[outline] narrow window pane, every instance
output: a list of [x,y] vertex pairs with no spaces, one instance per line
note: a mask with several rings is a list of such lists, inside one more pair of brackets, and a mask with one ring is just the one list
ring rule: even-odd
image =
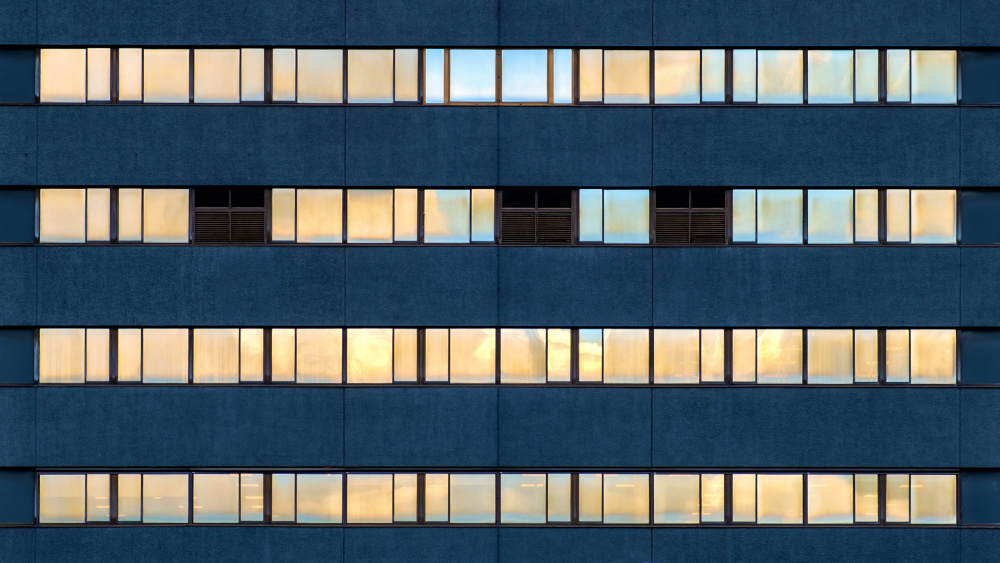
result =
[[444,102],[444,49],[425,49],[425,103],[432,104],[439,104]]
[[333,523],[340,523],[342,519],[342,474],[298,474],[296,486],[296,522],[310,524]]
[[650,70],[649,51],[643,50],[604,50],[604,102],[610,104],[649,104],[650,88],[649,78]]
[[263,340],[263,329],[240,329],[240,380],[244,382],[263,382],[264,345]]
[[599,49],[579,49],[579,102],[603,102],[603,51]]
[[342,189],[298,189],[297,194],[297,208],[296,219],[297,233],[296,240],[300,243],[341,243],[343,239],[343,216]]
[[754,329],[733,329],[732,334],[733,361],[732,359],[733,382],[752,383],[756,381],[756,332]]
[[501,384],[519,383],[521,384],[546,383],[546,329],[501,329]]
[[850,524],[854,522],[854,475],[809,475],[807,483],[808,491],[808,524]]
[[519,474],[503,473],[501,477],[501,523],[546,523],[546,474]]
[[559,104],[567,104],[572,103],[573,80],[572,59],[572,49],[553,49],[553,102]]
[[424,216],[424,241],[428,243],[470,243],[470,190],[451,190],[427,189],[423,192],[425,197]]
[[654,524],[696,524],[700,522],[699,516],[700,508],[699,498],[700,494],[700,475],[654,475]]
[[110,474],[87,474],[86,478],[87,494],[87,513],[86,518],[88,522],[106,522],[110,521]]
[[392,365],[393,351],[393,329],[347,329],[347,383],[352,384],[362,383],[375,384],[383,384],[392,383],[393,379]]
[[878,190],[872,189],[859,189],[855,191],[855,242],[878,242]]
[[732,54],[733,80],[733,102],[757,102],[757,54],[755,49],[733,49]]
[[40,103],[81,103],[86,101],[87,49],[40,49],[39,79],[40,83]]
[[886,522],[896,523],[909,522],[910,512],[909,502],[910,498],[909,485],[909,480],[910,476],[907,474],[888,474],[886,480]]
[[910,524],[955,524],[957,520],[956,500],[957,496],[957,479],[955,475],[911,475],[911,515]]
[[801,524],[803,520],[802,510],[803,506],[802,475],[773,475],[763,474],[757,476],[757,524]]
[[144,190],[143,220],[143,242],[150,243],[189,243],[190,214],[188,189],[148,189]]
[[644,384],[649,382],[649,331],[645,329],[605,329],[604,334],[604,382],[615,384]]
[[579,194],[579,240],[583,242],[603,241],[603,190],[599,189],[580,189]]
[[603,517],[603,483],[602,474],[585,474],[581,473],[579,476],[579,522],[601,522]]
[[757,331],[757,384],[796,384],[802,382],[802,331],[798,329],[766,329]]
[[808,244],[850,244],[854,242],[854,190],[808,190]]
[[41,189],[39,197],[40,205],[40,242],[86,242],[86,189]]
[[451,102],[496,102],[496,55],[493,49],[450,49],[450,84],[449,97]]
[[756,474],[732,474],[732,522],[755,522],[757,518],[756,499]]
[[706,49],[701,51],[701,100],[704,102],[725,102],[725,49]]
[[387,524],[393,522],[393,474],[364,475],[352,474],[347,476],[347,523],[370,523]]
[[649,190],[604,190],[604,242],[612,244],[649,244]]
[[548,496],[548,522],[569,522],[571,518],[571,474],[549,474],[547,482]]
[[271,493],[271,503],[272,521],[277,522],[295,522],[295,506],[296,484],[295,474],[273,474],[271,477],[272,488]]
[[855,102],[878,102],[879,92],[878,76],[879,74],[879,55],[877,49],[861,49],[855,51],[856,62],[855,87]]
[[393,517],[395,522],[416,522],[417,518],[416,510],[417,508],[417,474],[395,474],[393,484]]
[[854,102],[854,51],[848,50],[808,50],[808,104],[849,104]]
[[348,214],[347,239],[349,243],[389,243],[393,241],[393,189],[349,189],[347,205]]
[[956,244],[957,233],[956,208],[956,190],[910,190],[911,198],[911,242],[917,244]]
[[194,102],[199,103],[238,103],[240,99],[240,78],[241,54],[239,49],[195,49],[194,56]]
[[879,513],[878,475],[872,474],[857,474],[855,477],[855,522],[878,522]]
[[451,374],[450,381],[454,383],[467,383],[490,384],[495,382],[496,344],[496,330],[491,328],[484,329],[450,329],[450,370]]
[[496,491],[495,474],[452,474],[450,478],[450,522],[458,524],[469,523],[495,523],[496,497]]
[[416,329],[394,329],[393,333],[393,357],[394,381],[416,381],[417,377],[417,333]]
[[957,50],[912,50],[911,54],[912,84],[911,102],[923,104],[957,104]]
[[515,49],[502,51],[502,102],[548,102],[548,51],[540,49]]
[[197,473],[193,476],[193,523],[239,523],[240,502],[240,483],[239,474],[223,474]]
[[790,189],[763,189],[757,191],[757,243],[762,244],[802,244],[802,190]]
[[295,211],[296,189],[276,188],[271,190],[271,239],[275,242],[293,242],[296,238],[296,226]]
[[106,242],[110,240],[110,189],[104,188],[89,188],[87,191],[87,241],[99,241]]
[[886,203],[887,241],[892,242],[909,242],[910,238],[910,199],[909,190],[905,189],[888,189],[886,192]]
[[808,341],[808,384],[851,384],[854,379],[853,367],[854,363],[853,344],[853,331],[849,329],[827,330],[809,329],[807,333]]
[[547,334],[547,380],[553,382],[566,382],[570,381],[571,360],[572,359],[571,348],[571,333],[570,329],[548,329]]
[[802,51],[798,50],[757,50],[758,62],[757,89],[758,103],[765,104],[801,104],[803,100],[803,76]]
[[141,382],[141,374],[142,334],[141,329],[118,329],[117,353],[118,357],[117,374],[119,382]]
[[110,48],[87,48],[87,97],[88,101],[110,101],[110,85],[111,77],[110,54]]
[[296,98],[296,49],[276,48],[273,50],[272,67],[272,99],[276,102],[294,102]]
[[703,474],[701,477],[701,521],[708,523],[724,522],[725,518],[724,508],[725,488],[725,476],[722,474]]
[[603,378],[603,367],[602,350],[603,340],[602,329],[579,329],[579,381],[584,382],[601,382]]
[[110,333],[109,329],[86,329],[86,336],[87,353],[86,368],[87,371],[86,378],[87,382],[105,382],[109,381],[110,364]]
[[887,101],[892,102],[910,102],[910,52],[906,49],[887,49]]
[[878,334],[877,330],[867,329],[865,330],[855,330],[854,333],[855,362],[854,366],[855,372],[855,382],[860,383],[878,383]]
[[341,383],[342,379],[342,349],[342,329],[296,329],[296,382],[301,383]]
[[604,524],[649,524],[649,474],[604,474]]
[[43,328],[39,331],[39,383],[83,383],[85,379],[85,329],[69,329]]
[[911,343],[911,367],[910,382],[914,384],[956,384],[956,331],[952,329],[915,329],[910,331]]
[[701,52],[697,50],[684,51],[664,50],[657,50],[655,54],[655,103],[659,104],[663,103],[698,104],[701,98],[700,85],[701,69]]
[[264,475],[259,473],[253,474],[241,474],[240,479],[240,520],[244,522],[263,522],[264,495],[263,491]]
[[654,334],[654,383],[664,384],[673,383],[699,383],[699,329],[655,329]]
[[297,103],[343,103],[343,51],[339,49],[299,49],[297,53]]
[[418,190],[414,189],[396,189],[394,195],[394,241],[417,241],[417,231],[418,213],[417,209],[418,195]]
[[239,381],[240,346],[239,329],[194,329],[194,338],[193,379],[194,383],[235,383]]
[[145,49],[143,65],[143,98],[146,103],[189,103],[190,88],[189,51],[185,49]]
[[396,49],[395,54],[394,97],[395,101],[404,102],[415,102],[419,101],[418,83],[418,69],[419,49]]
[[757,225],[756,216],[756,190],[750,189],[733,189],[733,242],[755,242]]
[[142,329],[142,382],[147,383],[188,383],[188,329]]
[[886,368],[886,381],[892,383],[905,383],[909,382],[910,367],[909,334],[909,330],[886,330],[886,350],[885,354]]
[[140,522],[142,518],[142,500],[141,496],[142,492],[142,475],[138,474],[118,474],[118,509],[117,514],[119,522]]
[[472,189],[472,227],[471,240],[474,242],[494,242],[495,238],[494,229],[494,210],[495,198],[493,189]]
[[188,487],[189,479],[187,474],[176,475],[144,474],[142,478],[142,523],[188,523]]
[[119,101],[125,102],[132,101],[142,101],[143,97],[143,48],[119,48]]
[[725,354],[724,329],[701,329],[701,382],[723,382],[725,371]]
[[272,329],[271,348],[271,376],[272,382],[295,382],[295,365],[296,333],[295,329],[277,329]]
[[449,474],[425,474],[425,521],[430,522],[448,522],[449,510],[449,501],[448,497],[449,485]]
[[347,54],[348,64],[348,103],[392,103],[394,99],[393,91],[394,71],[394,64],[393,49],[350,49]]
[[264,102],[264,49],[256,48],[245,48],[241,50],[241,100],[249,102]]
[[83,523],[85,519],[85,475],[39,475],[39,522],[44,524],[53,523]]
[[425,334],[425,376],[427,381],[436,381],[447,382],[449,378],[449,333],[448,329],[426,329]]

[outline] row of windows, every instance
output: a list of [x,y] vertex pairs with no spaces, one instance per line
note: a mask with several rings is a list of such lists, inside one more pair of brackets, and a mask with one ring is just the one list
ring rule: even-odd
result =
[[332,104],[351,103],[378,104],[409,103],[442,104],[699,104],[728,103],[789,104],[839,104],[872,103],[954,104],[958,102],[958,51],[952,50],[868,49],[771,49],[640,50],[636,49],[343,49],[245,48],[241,49],[45,48],[39,50],[39,100],[44,103],[125,102],[168,103],[279,103]]
[[296,523],[301,524],[534,524],[687,525],[710,524],[816,525],[891,524],[950,525],[957,524],[957,474],[799,473],[263,473],[194,473],[103,473],[39,475],[39,524],[127,523],[170,524]]
[[285,244],[421,244],[660,244],[665,245],[714,244],[955,244],[958,240],[958,194],[956,190],[906,189],[552,189],[424,189],[257,188],[235,189],[47,188],[39,190],[38,240],[43,243],[120,243]]
[[258,383],[311,384],[656,384],[913,384],[952,385],[958,381],[957,331],[953,329],[762,329],[422,328],[117,328],[40,328],[39,333],[38,382],[45,384],[119,383],[216,384]]

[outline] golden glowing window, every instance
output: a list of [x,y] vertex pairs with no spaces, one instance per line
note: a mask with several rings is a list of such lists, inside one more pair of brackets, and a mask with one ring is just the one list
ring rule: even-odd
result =
[[854,351],[853,347],[854,335],[851,329],[839,329],[821,330],[811,329],[807,331],[808,371],[808,383],[813,384],[851,384],[854,380]]
[[803,491],[801,474],[786,475],[768,474],[758,474],[757,479],[757,514],[756,523],[761,524],[803,524]]
[[808,104],[849,104],[854,102],[854,50],[808,50]]
[[643,384],[649,382],[649,331],[645,329],[604,329],[603,334],[604,340],[603,345],[604,367],[603,379],[605,383],[618,384]]
[[240,474],[221,474],[197,473],[193,476],[193,523],[235,523],[240,521]]
[[342,474],[321,474],[303,473],[296,476],[295,511],[295,519],[296,523],[315,524],[338,523],[342,522]]
[[241,100],[247,102],[264,102],[264,92],[264,50],[259,48],[245,48],[240,50],[240,92]]
[[87,48],[87,101],[102,101],[106,102],[111,100],[111,48]]
[[86,101],[87,77],[87,49],[40,49],[39,73],[40,89],[40,102],[45,103],[81,103]]
[[547,374],[546,367],[546,329],[500,329],[501,341],[501,383],[545,383]]
[[348,474],[347,479],[347,523],[369,523],[384,524],[393,522],[393,474],[366,475],[362,474]]
[[650,100],[650,65],[649,52],[641,50],[605,50],[603,54],[604,88],[604,103],[611,104],[648,104]]
[[484,523],[495,523],[496,497],[496,478],[494,474],[451,474],[450,478],[449,493],[449,522],[459,524]]
[[801,104],[803,100],[803,61],[802,50],[758,50],[757,55],[757,102],[763,104]]
[[86,238],[86,189],[41,189],[39,193],[40,211],[40,242],[84,242]]
[[143,101],[147,103],[188,103],[190,94],[189,49],[144,49],[142,74],[143,78]]
[[194,103],[238,103],[240,99],[240,92],[241,80],[240,76],[241,60],[241,49],[194,49]]
[[240,330],[235,329],[194,329],[193,340],[193,382],[198,383],[235,383],[239,381],[240,369]]
[[726,98],[725,77],[725,49],[706,49],[701,51],[701,102],[725,102]]
[[188,523],[188,499],[189,476],[185,474],[143,474],[142,479],[142,523]]
[[955,524],[957,520],[957,475],[910,475],[910,524]]
[[297,53],[296,92],[298,103],[341,103],[343,99],[343,50],[337,49],[299,49]]
[[654,478],[654,491],[653,524],[696,524],[700,522],[700,476],[696,474],[669,474],[665,475],[657,474]]
[[603,522],[607,524],[649,524],[649,474],[603,474]]
[[83,523],[86,519],[85,512],[86,501],[85,494],[86,479],[84,475],[40,475],[39,480],[39,522],[43,524],[56,523]]
[[733,49],[732,54],[732,102],[757,102],[757,65],[758,61],[756,49]]
[[887,95],[886,100],[889,102],[910,102],[910,51],[907,49],[887,49],[886,78],[886,85]]
[[276,48],[272,52],[272,101],[277,102],[296,102],[296,49]]
[[188,329],[142,329],[142,383],[188,383]]
[[297,383],[341,383],[342,379],[342,329],[297,329],[295,336],[295,371]]
[[855,493],[854,476],[850,474],[835,475],[819,474],[811,474],[807,477],[808,499],[808,524],[849,524],[854,523],[854,497]]
[[119,60],[118,101],[123,102],[143,102],[143,48],[120,48],[119,53]]
[[911,50],[911,102],[925,104],[957,104],[957,51],[951,50]]
[[701,96],[700,82],[701,78],[701,52],[697,50],[657,50],[655,54],[654,65],[655,86],[654,99],[656,104],[696,104],[700,102]]
[[502,473],[500,482],[501,514],[500,523],[505,524],[523,523],[536,524],[547,522],[546,509],[547,494],[545,474],[524,474]]
[[340,243],[343,239],[343,189],[298,189],[296,195],[296,241],[300,243]]
[[394,99],[393,93],[394,81],[394,52],[390,49],[352,49],[347,51],[347,68],[348,78],[347,87],[349,103],[392,103]]
[[[142,241],[148,243],[188,243],[190,239],[190,222],[189,189],[148,189],[143,191],[142,198]],[[119,209],[121,214],[122,208],[120,204]]]
[[419,49],[395,49],[394,99],[398,102],[419,102]]

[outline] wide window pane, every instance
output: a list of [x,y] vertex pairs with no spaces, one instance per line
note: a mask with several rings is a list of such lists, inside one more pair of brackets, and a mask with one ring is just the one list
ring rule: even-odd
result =
[[39,331],[39,383],[83,383],[85,379],[85,329],[69,329],[43,328]]
[[39,72],[40,88],[40,102],[45,103],[81,103],[86,101],[86,93],[87,49],[40,49],[40,68]]
[[855,51],[855,102],[878,102],[879,94],[879,54],[877,49],[860,49]]
[[110,474],[87,474],[86,478],[87,494],[86,508],[87,512],[86,518],[88,522],[106,522],[110,521]]
[[732,66],[733,78],[732,89],[734,102],[757,102],[757,54],[755,49],[733,49],[732,54]]
[[449,474],[427,474],[425,477],[425,521],[430,522],[448,522],[449,512]]
[[450,49],[450,85],[449,99],[453,102],[496,102],[496,52],[491,49]]
[[348,212],[347,239],[349,243],[391,243],[393,239],[393,189],[349,189],[347,206]]
[[758,57],[758,80],[757,89],[758,103],[767,104],[801,104],[803,100],[803,76],[802,51],[796,50],[761,50],[756,52]]
[[111,66],[110,63],[110,48],[87,48],[87,101],[110,101]]
[[641,384],[649,382],[649,331],[645,329],[605,329],[604,334],[604,383],[621,384]]
[[604,474],[604,522],[608,524],[649,524],[649,476],[645,474]]
[[141,102],[143,98],[143,48],[119,48],[119,87],[118,98],[120,102]]
[[725,49],[706,49],[701,51],[701,100],[704,102],[725,102]]
[[757,207],[756,211],[757,225],[757,243],[762,244],[802,244],[802,190],[788,189],[763,189],[757,191]]
[[910,102],[910,52],[906,49],[887,49],[887,74],[886,78],[887,94],[887,101],[892,102]]
[[340,523],[342,518],[342,474],[298,474],[296,486],[296,522],[310,524],[333,523]]
[[240,348],[239,329],[194,329],[194,365],[193,382],[198,383],[235,383],[239,382],[240,360],[239,352]]
[[170,475],[144,474],[142,484],[142,523],[188,523],[188,475]]
[[854,102],[854,51],[848,50],[808,50],[808,103],[813,104],[849,104]]
[[297,53],[297,102],[302,103],[341,103],[343,99],[343,51],[339,49],[299,49]]
[[298,189],[297,194],[297,206],[296,221],[297,227],[296,240],[300,243],[342,243],[343,220],[342,189]]
[[118,474],[118,509],[117,514],[119,522],[140,522],[142,519],[142,475],[138,474]]
[[597,189],[580,189],[579,194],[579,240],[582,242],[598,242],[603,240],[603,190]]
[[957,496],[957,479],[955,475],[910,475],[911,507],[911,524],[955,524],[957,520],[956,500]]
[[878,201],[878,190],[872,189],[860,189],[855,191],[855,229],[854,238],[855,242],[877,242],[879,234]]
[[350,49],[347,54],[348,62],[348,103],[393,103],[393,50],[389,49]]
[[886,522],[895,523],[909,522],[910,514],[910,509],[909,505],[910,495],[909,489],[910,485],[909,480],[910,476],[906,474],[888,474],[886,478]]
[[854,476],[855,484],[855,506],[854,510],[855,518],[855,522],[878,522],[879,516],[879,508],[878,475],[872,474],[857,474]]
[[396,102],[415,102],[419,101],[418,79],[418,71],[419,49],[396,49],[395,54],[394,97]]
[[143,65],[143,100],[147,103],[188,103],[190,90],[189,51],[185,49],[145,49]]
[[347,383],[392,383],[393,379],[392,363],[393,353],[393,329],[347,329]]
[[808,334],[808,383],[813,384],[851,384],[854,379],[853,366],[854,362],[853,345],[853,331],[849,329],[843,330],[823,330],[809,329]]
[[196,473],[193,477],[193,522],[198,523],[234,523],[239,522],[240,487],[239,474],[214,474]]
[[495,507],[496,503],[495,478],[494,474],[452,474],[450,480],[450,522],[459,524],[466,523],[495,523]]
[[654,334],[654,383],[699,383],[699,329],[655,329]]
[[954,384],[956,380],[956,331],[945,329],[915,329],[910,331],[911,343],[911,363],[910,382],[914,384]]
[[188,383],[188,329],[142,329],[142,382],[147,383]]
[[189,234],[190,220],[189,189],[145,189],[144,193],[143,216],[143,242],[150,243],[188,243],[190,239]]
[[425,49],[425,102],[431,104],[438,104],[444,102],[444,49]]
[[450,334],[450,368],[451,375],[449,380],[453,383],[474,383],[487,384],[495,382],[495,360],[496,342],[495,329],[451,329]]
[[910,190],[902,189],[888,189],[886,192],[886,213],[887,235],[886,240],[889,242],[908,242],[910,239]]
[[244,522],[263,522],[264,494],[264,474],[240,474],[240,519]]
[[755,522],[757,518],[756,474],[732,474],[732,522]]
[[423,192],[425,197],[424,216],[424,241],[428,243],[470,243],[470,190],[450,190],[428,189]]
[[601,382],[603,378],[603,331],[599,329],[579,329],[578,333],[579,341],[579,381],[584,382]]
[[44,524],[51,523],[83,523],[85,519],[85,475],[39,475],[39,522]]
[[264,49],[256,48],[243,48],[241,52],[241,100],[249,102],[264,102]]
[[547,334],[548,343],[547,360],[548,381],[557,382],[563,382],[570,381],[570,376],[572,356],[571,347],[571,331],[568,329],[548,329]]
[[732,193],[733,203],[733,242],[752,242],[756,241],[757,229],[756,206],[756,190],[750,189],[734,189]]
[[501,383],[546,383],[546,329],[501,329]]
[[516,523],[546,523],[546,474],[519,474],[503,473],[501,477],[501,523],[507,524]]
[[548,50],[512,49],[502,51],[502,102],[548,102]]
[[911,242],[919,244],[956,244],[957,233],[956,190],[910,190],[911,200]]
[[104,188],[89,188],[87,191],[87,241],[100,241],[105,242],[110,241],[110,189]]
[[342,340],[341,329],[296,329],[296,382],[301,383],[340,383],[342,370],[341,356]]
[[296,49],[276,48],[272,52],[272,99],[276,102],[294,102],[296,98]]
[[757,383],[764,384],[796,384],[802,382],[802,331],[798,329],[767,329],[757,331]]
[[416,522],[417,518],[417,474],[395,474],[393,482],[393,503],[394,521],[399,522]]
[[763,474],[757,476],[757,524],[802,524],[803,495],[802,486],[802,475],[773,475]]
[[387,524],[393,521],[393,474],[371,475],[364,475],[352,474],[347,476],[347,523],[376,523]]
[[603,102],[603,51],[599,49],[579,49],[579,102]]
[[86,189],[41,189],[39,194],[40,214],[40,242],[44,243],[57,242],[86,242]]
[[957,104],[957,51],[951,50],[912,50],[911,55],[912,89],[911,96],[911,103],[942,104]]
[[696,524],[700,522],[699,514],[700,510],[700,475],[654,475],[654,524]]
[[660,50],[655,52],[655,103],[659,104],[664,103],[698,104],[700,100],[701,52],[697,50],[684,51]]
[[813,244],[850,244],[854,242],[854,190],[808,190],[808,243]]
[[650,96],[650,86],[649,79],[650,69],[649,52],[644,50],[604,50],[604,102],[608,104],[648,104]]
[[604,190],[604,242],[611,244],[649,244],[649,190]]
[[240,99],[240,62],[241,58],[239,49],[195,49],[194,56],[194,102],[199,103],[238,103]]
[[808,524],[851,524],[854,520],[854,475],[809,475],[807,483],[808,489]]

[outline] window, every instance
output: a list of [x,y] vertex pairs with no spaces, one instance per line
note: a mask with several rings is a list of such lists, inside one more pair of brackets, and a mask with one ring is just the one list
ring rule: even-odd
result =
[[395,381],[417,381],[417,329],[347,329],[347,383],[391,383]]
[[296,50],[287,48],[275,48],[272,52],[272,102],[295,102],[297,98],[296,81]]
[[758,74],[757,79],[757,102],[763,104],[801,104],[803,100],[803,78],[802,51],[796,50],[758,50],[757,55]]
[[244,102],[265,102],[264,76],[265,58],[264,49],[256,48],[242,48],[240,52],[240,99]]
[[701,51],[701,101],[707,103],[721,103],[726,101],[726,51],[722,49],[706,49]]
[[86,481],[84,475],[42,475],[39,479],[39,522],[44,524],[53,523],[81,523],[85,521],[85,502],[86,498],[85,489]]
[[504,189],[501,195],[501,244],[568,244],[573,243],[572,190],[530,190]]
[[51,328],[39,330],[39,383],[66,383],[107,382],[109,371],[109,331],[105,329]]
[[240,474],[201,474],[195,473],[193,477],[193,523],[235,523],[240,521]]
[[87,49],[41,49],[39,58],[40,102],[45,103],[81,103],[86,101],[87,77]]
[[725,374],[724,353],[725,347],[724,329],[654,329],[654,383],[676,384],[687,383],[712,382],[723,383]]
[[734,329],[732,333],[733,351],[733,381],[743,383],[774,384],[794,384],[802,382],[802,331],[795,329]]
[[188,103],[190,88],[190,54],[188,49],[143,49],[142,77],[143,83],[142,98],[145,103]]
[[[855,52],[851,50],[808,50],[808,104],[849,104],[855,102],[854,74],[855,76],[854,59]],[[876,93],[877,91],[877,73],[876,75]]]
[[189,193],[188,189],[118,189],[118,200],[118,241],[125,242],[166,243],[188,243],[190,222]]
[[760,524],[802,524],[802,508],[802,475],[759,474],[757,478],[757,515],[756,522]]
[[188,496],[189,476],[185,474],[143,474],[142,479],[142,523],[188,523]]
[[450,60],[446,58],[449,63],[449,102],[496,102],[496,51],[492,49],[449,49]]
[[605,524],[649,524],[649,474],[603,474],[604,492],[603,505],[604,509],[603,520]]
[[756,242],[760,244],[802,244],[802,190],[775,190],[769,189],[755,190],[733,189],[733,242]]
[[142,329],[142,382],[147,383],[188,383],[188,329]]
[[664,475],[656,474],[654,478],[654,524],[696,524],[701,522],[699,497],[700,489],[700,476],[696,474],[670,474]]
[[[855,239],[855,215],[854,190],[808,190],[808,243],[813,244],[852,244]],[[875,229],[877,234],[877,207],[874,213],[867,213],[862,215],[870,220],[875,219]],[[872,202],[870,197],[864,202],[877,204],[877,199]],[[870,225],[864,226],[870,229]]]
[[956,354],[956,334],[955,330],[916,329],[912,330],[885,330],[886,352],[886,382],[893,383],[936,384],[953,384],[957,381]]
[[223,189],[198,188],[194,190],[195,205],[194,214],[194,243],[205,243],[265,244],[266,240],[265,192],[263,188]]
[[341,523],[342,498],[342,475],[336,474],[319,474],[305,473],[296,475],[296,494],[295,498],[296,522],[310,524]]
[[348,95],[347,102],[352,103],[392,103],[394,99],[394,52],[390,49],[352,49],[347,51]]
[[504,49],[502,53],[502,85],[501,89],[503,102],[531,102],[544,103],[549,101],[548,86],[549,76],[549,51],[544,49]]
[[854,475],[850,474],[842,475],[829,475],[811,474],[807,476],[808,500],[808,524],[852,524],[855,520],[854,498],[855,494]]
[[850,384],[854,382],[854,354],[853,343],[856,338],[851,329],[841,329],[819,330],[809,329],[807,333],[807,347],[808,383],[813,384]]
[[485,189],[459,190],[428,189],[424,191],[424,243],[449,243],[494,242],[494,199],[493,190]]
[[548,521],[546,511],[547,503],[546,474],[524,474],[502,473],[500,482],[501,514],[500,523],[505,524],[521,523],[534,524],[546,523]]
[[352,188],[348,193],[347,208],[348,212],[347,233],[347,241],[351,243],[390,243],[394,240],[393,231],[394,221],[393,190],[389,189],[357,190]]
[[579,194],[579,230],[580,242],[602,242],[612,244],[646,244],[650,243],[649,228],[649,190],[623,190],[580,189]]
[[668,50],[656,50],[655,55],[655,85],[654,100],[656,104],[698,104],[701,100],[701,52],[697,50],[678,51]]
[[240,103],[240,95],[241,49],[194,49],[194,103]]
[[451,474],[450,478],[449,499],[449,522],[458,524],[495,523],[496,481],[494,474]]
[[757,102],[757,65],[758,61],[756,49],[733,49],[732,54],[732,101],[737,103],[744,102]]
[[299,103],[341,103],[343,99],[343,49],[298,49],[297,54],[297,67],[292,68],[296,78],[295,100]]
[[911,50],[910,54],[911,58],[911,102],[922,104],[957,104],[957,51],[949,50]]
[[722,189],[679,189],[659,188],[654,191],[656,212],[655,217],[655,239],[657,244],[725,244],[727,240],[727,232],[726,191]]
[[955,475],[910,475],[910,524],[955,524],[957,520],[956,500],[957,496],[957,479]]
[[392,474],[367,475],[349,474],[347,478],[347,523],[393,523],[393,494],[394,486]]
[[110,241],[110,188],[90,188],[88,189],[40,189],[39,194],[39,241],[45,243],[79,243],[88,241],[105,242]]
[[87,101],[102,102],[111,102],[111,48],[87,48]]

